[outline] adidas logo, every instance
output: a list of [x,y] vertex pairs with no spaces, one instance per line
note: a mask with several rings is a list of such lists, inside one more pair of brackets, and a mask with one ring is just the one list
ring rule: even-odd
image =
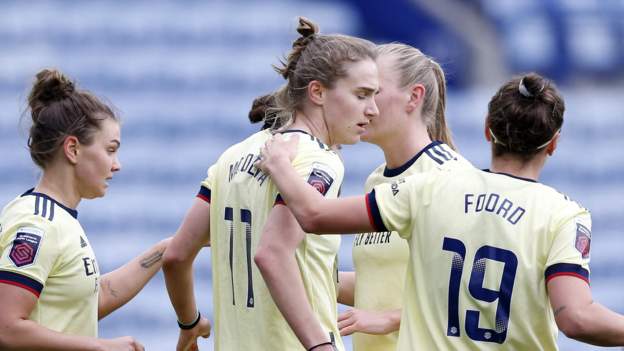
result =
[[83,248],[87,246],[88,246],[87,242],[85,241],[83,237],[80,237],[80,244],[81,248]]

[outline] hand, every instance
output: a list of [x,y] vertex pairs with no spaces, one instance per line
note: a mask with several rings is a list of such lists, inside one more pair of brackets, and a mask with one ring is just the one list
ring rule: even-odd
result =
[[268,140],[260,151],[260,160],[256,162],[255,167],[260,169],[265,173],[270,175],[272,171],[279,170],[279,163],[286,161],[290,164],[297,154],[299,135],[292,135],[287,139],[280,134],[276,134],[272,138]]
[[382,311],[368,311],[356,309],[351,309],[339,315],[338,320],[338,326],[341,336],[346,336],[356,332],[378,335],[387,334],[397,330],[400,324],[400,310]]
[[133,337],[127,336],[113,339],[100,339],[100,343],[103,351],[144,351],[144,347],[137,341]]
[[198,337],[209,338],[211,330],[211,325],[207,318],[202,317],[199,322],[194,328],[186,330],[181,329],[180,331],[178,343],[175,351],[198,351],[199,349],[197,342]]

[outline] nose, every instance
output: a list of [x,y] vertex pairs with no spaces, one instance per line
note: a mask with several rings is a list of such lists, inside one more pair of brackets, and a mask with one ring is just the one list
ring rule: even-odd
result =
[[367,107],[365,113],[366,115],[369,119],[375,117],[379,115],[379,110],[374,99],[371,99],[370,102]]
[[116,156],[113,162],[112,169],[113,173],[121,170],[121,164],[118,158]]

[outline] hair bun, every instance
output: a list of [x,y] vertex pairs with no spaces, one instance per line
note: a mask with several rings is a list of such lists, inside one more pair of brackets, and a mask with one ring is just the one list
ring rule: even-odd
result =
[[33,109],[34,105],[44,104],[48,104],[49,102],[61,100],[71,95],[75,90],[74,83],[60,71],[53,69],[45,69],[37,73],[33,88],[29,98],[29,104]]
[[540,76],[534,73],[531,73],[524,76],[519,82],[518,89],[521,95],[528,98],[535,98],[542,93],[546,85],[546,81]]
[[248,117],[251,123],[258,123],[264,121],[266,117],[267,109],[275,107],[276,101],[275,103],[275,98],[272,94],[268,94],[257,98],[253,101],[251,109],[249,112]]
[[310,37],[319,32],[319,28],[317,24],[316,24],[310,20],[304,17],[299,17],[299,26],[297,27],[297,31],[303,38],[307,38]]

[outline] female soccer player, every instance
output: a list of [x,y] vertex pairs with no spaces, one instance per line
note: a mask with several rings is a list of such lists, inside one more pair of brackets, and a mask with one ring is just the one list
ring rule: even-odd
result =
[[0,350],[143,350],[143,346],[131,337],[122,337],[114,339],[98,339],[98,321],[133,298],[161,266],[161,259],[168,242],[164,240],[117,270],[101,276],[94,253],[78,220],[77,206],[82,198],[90,199],[104,196],[108,186],[107,182],[121,167],[116,155],[121,142],[119,122],[112,110],[89,92],[76,89],[73,83],[59,71],[46,69],[39,72],[29,97],[29,104],[32,120],[28,144],[32,160],[43,170],[43,175],[34,189],[29,190],[9,203],[0,214],[0,312]]
[[[380,91],[375,98],[381,115],[372,120],[361,140],[378,145],[384,152],[386,162],[375,169],[368,178],[365,187],[368,193],[376,185],[392,182],[415,173],[421,173],[437,167],[443,163],[460,167],[473,167],[470,163],[454,151],[450,133],[446,126],[445,113],[445,96],[446,90],[444,73],[439,65],[416,48],[404,44],[392,43],[377,46],[377,63],[380,76]],[[395,232],[357,233],[353,246],[353,255],[355,274],[348,272],[340,272],[340,302],[354,305],[354,309],[345,312],[339,316],[339,325],[342,336],[353,333],[353,351],[392,351],[396,350],[406,271],[409,259],[408,243]]]
[[490,101],[484,134],[492,146],[491,170],[480,171],[475,169],[441,166],[435,170],[378,186],[365,196],[340,199],[324,199],[299,181],[290,164],[288,152],[294,147],[293,140],[268,143],[258,166],[271,176],[292,212],[305,230],[317,233],[395,230],[410,243],[410,255],[398,350],[451,350],[455,349],[488,350],[556,350],[557,325],[568,337],[602,346],[624,345],[624,317],[594,302],[589,287],[589,252],[591,236],[591,219],[588,211],[551,187],[541,184],[537,180],[546,160],[556,149],[563,120],[564,102],[553,84],[535,73],[505,83]]
[[[254,167],[260,149],[274,132],[269,127],[228,149],[209,170],[198,196],[179,229],[165,258],[165,276],[168,290],[182,328],[177,350],[197,349],[196,338],[202,335],[200,327],[194,327],[196,321],[205,323],[197,310],[193,292],[192,262],[202,246],[210,244],[212,251],[212,268],[215,326],[215,349],[220,351],[253,350],[344,350],[337,326],[336,299],[336,256],[340,242],[335,238],[305,234],[281,199],[268,176]],[[286,84],[265,101],[273,101],[266,116],[272,127],[281,126],[279,133],[302,135],[300,149],[295,162],[296,172],[324,196],[336,197],[343,179],[343,164],[331,146],[357,143],[370,119],[379,114],[373,97],[378,89],[378,75],[373,44],[361,39],[339,35],[318,35],[316,25],[300,17],[299,36],[283,67],[276,69],[286,80]]]

